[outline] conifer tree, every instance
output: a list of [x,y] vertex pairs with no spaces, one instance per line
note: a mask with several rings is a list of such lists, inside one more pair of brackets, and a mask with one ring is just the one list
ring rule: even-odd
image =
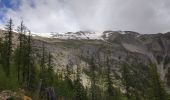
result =
[[26,49],[27,47],[26,51],[27,49],[27,58],[26,56],[27,60],[27,65],[25,66],[27,66],[26,70],[27,68],[26,80],[27,88],[30,89],[34,89],[36,82],[36,71],[37,71],[35,67],[34,58],[33,56],[34,52],[32,46],[32,42],[33,42],[30,30],[29,33],[27,37],[27,44]]
[[110,100],[113,94],[113,89],[112,91],[113,88],[111,79],[110,74],[111,74],[110,69],[111,71],[109,63],[109,58],[107,56],[107,64],[106,62],[107,70],[106,74],[108,75],[106,75],[107,79],[107,87],[108,95],[108,99]]
[[2,38],[0,38],[0,64],[2,64],[2,48],[3,50]]
[[29,54],[28,51],[29,53],[28,49],[29,51],[28,46],[28,38],[25,33],[23,36],[23,42],[22,55],[22,62],[23,60],[22,64],[22,68],[21,66],[22,72],[22,81],[24,84],[26,88],[27,86],[26,87],[27,83],[27,76],[29,71],[28,67],[29,69],[29,60],[28,62],[29,58]]
[[[40,66],[40,78],[42,79],[46,78],[44,77],[45,75],[45,70],[46,64],[46,60],[45,56],[46,54],[45,49],[45,45],[43,41],[42,44],[41,51],[42,49],[41,53]],[[49,63],[50,63],[50,62],[49,61]]]
[[[23,24],[23,20],[20,25],[19,27],[18,25],[17,31],[19,34],[18,38],[19,42],[18,46],[15,53],[15,63],[17,67],[17,76],[19,83],[21,80],[21,74],[24,75],[25,74],[24,67],[26,67],[22,64],[26,61],[24,60],[26,56],[25,53],[27,52],[23,51],[27,49],[25,48],[24,47],[25,43],[23,42],[26,40],[24,40],[26,36],[25,36],[27,29],[25,25]],[[24,77],[23,75],[22,77]]]
[[4,35],[5,37],[3,47],[3,53],[2,53],[4,58],[3,59],[3,64],[2,62],[3,66],[3,67],[7,76],[11,75],[10,74],[10,63],[12,51],[12,45],[13,31],[13,25],[14,27],[12,19],[10,18],[6,25]]
[[[46,59],[47,55],[45,47],[45,43],[43,40],[41,49],[42,51],[41,52],[40,67],[40,80],[42,80],[42,84],[41,88],[40,95],[42,99],[45,98],[46,92],[46,88],[47,88],[49,84],[48,83],[48,77],[49,79],[48,74],[48,70],[46,65],[47,57]],[[51,66],[51,56],[48,63],[49,66]]]
[[160,79],[157,69],[156,65],[154,64],[152,64],[148,67],[150,67],[150,71],[151,81],[151,85],[153,94],[151,98],[155,100],[170,100],[170,99],[167,93],[166,94],[166,90],[164,88],[163,84]]
[[97,85],[96,87],[96,77],[95,73],[96,67],[94,60],[94,57],[92,57],[90,65],[91,76],[90,74],[91,80],[91,98],[92,100],[96,100],[97,98],[96,91],[97,93],[96,89]]
[[66,68],[65,79],[68,80],[66,79],[71,80],[71,76],[70,76],[72,73],[73,68],[72,70],[73,64],[71,60],[69,60],[67,66],[66,64]]
[[73,84],[71,78],[71,70],[73,69],[71,69],[73,66],[72,62],[69,60],[69,62],[66,66],[65,80],[67,84],[72,91],[73,87]]
[[32,53],[31,50],[32,52],[31,41],[32,41],[31,38],[31,33],[29,30],[29,35],[26,37],[28,38],[27,41],[27,56],[28,54],[27,59],[27,67],[28,65],[27,72],[27,76],[26,74],[27,78],[27,85],[29,88],[29,84],[31,77],[30,78],[31,69],[31,64],[32,66],[31,62],[32,58],[31,57]]
[[73,99],[78,100],[86,100],[86,92],[83,85],[81,83],[80,73],[80,69],[81,68],[77,67],[76,79],[74,81],[74,87],[75,97],[74,95],[75,98]]
[[121,100],[121,93],[119,89],[120,88],[113,87],[113,83],[111,75],[111,62],[109,58],[110,57],[107,57],[106,64],[106,87],[107,89],[106,94],[107,92],[106,98],[109,100]]
[[54,76],[53,78],[54,74],[54,68],[52,60],[52,56],[50,52],[49,51],[48,58],[48,69],[47,70],[49,79],[48,77],[48,79],[49,83],[48,81],[48,85],[52,86],[52,85],[54,81]]
[[126,93],[127,100],[130,100],[130,93],[129,80],[130,77],[129,76],[128,64],[127,63],[123,63],[123,64],[122,68],[123,66],[122,71],[122,79],[123,83]]
[[32,46],[32,38],[31,33],[26,27],[23,23],[23,20],[20,25],[17,30],[19,34],[18,38],[19,42],[19,44],[15,52],[15,63],[17,67],[17,76],[19,83],[21,83],[24,87],[28,89],[32,87],[33,83],[31,78],[35,79],[34,78],[30,76],[35,76],[35,70],[34,72],[35,68],[33,67],[35,67],[34,63]]
[[40,65],[41,69],[41,73],[42,75],[45,70],[45,62],[46,64],[45,57],[45,53],[46,55],[45,49],[45,45],[43,41],[42,44],[42,55]]

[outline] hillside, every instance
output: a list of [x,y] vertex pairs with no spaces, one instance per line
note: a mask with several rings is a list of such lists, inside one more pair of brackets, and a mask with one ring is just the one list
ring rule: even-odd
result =
[[[113,64],[111,64],[112,68],[112,69],[115,73],[119,73],[120,65],[121,62],[125,62],[128,58],[129,63],[132,62],[136,62],[141,63],[145,65],[149,64],[150,62],[156,64],[162,80],[166,82],[168,81],[167,77],[166,76],[170,73],[168,72],[170,65],[170,60],[169,62],[170,56],[170,33],[158,34],[142,34],[134,32],[129,31],[125,31],[123,33],[125,34],[122,34],[118,31],[106,31],[102,33],[102,39],[76,39],[51,38],[35,37],[35,39],[40,40],[35,43],[35,45],[41,46],[40,43],[41,41],[45,41],[45,45],[47,50],[52,52],[54,56],[54,61],[57,67],[56,68],[66,67],[70,60],[74,65],[82,65],[83,68],[88,69],[89,67],[88,63],[85,59],[91,59],[91,56],[95,58],[96,65],[100,65],[99,68],[105,64],[107,57],[109,57],[109,58]],[[135,69],[140,71],[140,67],[139,69],[137,65]]]
[[[96,68],[95,70],[97,86],[104,89],[105,88],[103,84],[105,82],[104,78],[106,73],[107,66],[111,67],[109,69],[111,77],[114,87],[119,87],[122,92],[124,91],[122,80],[122,70],[123,72],[122,66],[125,64],[129,66],[128,69],[131,73],[132,78],[128,81],[135,83],[130,87],[135,88],[142,92],[141,87],[147,87],[149,83],[150,78],[149,77],[149,70],[148,65],[153,64],[157,65],[157,69],[161,79],[165,84],[167,91],[170,91],[170,83],[169,79],[170,71],[170,33],[166,33],[162,34],[163,33],[153,34],[141,34],[136,32],[128,31],[106,31],[102,33],[95,38],[96,34],[94,33],[85,32],[79,31],[81,32],[76,32],[76,36],[73,32],[74,36],[69,38],[67,34],[67,38],[60,35],[60,36],[53,34],[53,37],[49,37],[33,36],[33,43],[32,47],[38,50],[34,53],[37,57],[36,61],[39,61],[38,57],[41,53],[42,45],[44,45],[46,52],[51,52],[53,58],[52,60],[54,64],[54,69],[56,73],[63,75],[66,73],[68,65],[72,70],[71,78],[73,81],[76,77],[76,68],[80,66],[81,72],[80,78],[82,79],[82,83],[84,87],[90,88],[91,82],[91,70],[92,66],[91,65],[93,61]],[[91,34],[94,38],[86,37],[81,38],[83,33],[83,36],[87,36],[87,34]],[[17,38],[14,38],[14,41],[16,41]]]

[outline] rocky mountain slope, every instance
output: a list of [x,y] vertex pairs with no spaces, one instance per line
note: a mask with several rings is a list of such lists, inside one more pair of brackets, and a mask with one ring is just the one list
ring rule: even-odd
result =
[[[128,31],[106,31],[102,33],[95,33],[79,31],[81,32],[74,32],[76,33],[71,32],[63,34],[53,33],[51,38],[44,37],[38,36],[34,36],[34,42],[33,46],[41,50],[42,43],[44,43],[47,52],[51,52],[53,56],[53,61],[55,65],[55,71],[58,73],[63,73],[67,66],[72,66],[73,72],[77,67],[81,67],[82,74],[81,77],[84,85],[87,86],[89,85],[89,75],[88,73],[90,69],[90,62],[93,58],[95,63],[97,67],[96,73],[98,74],[98,78],[99,82],[104,81],[102,77],[103,69],[105,69],[106,63],[109,62],[108,64],[111,68],[112,77],[115,85],[121,85],[120,81],[121,75],[121,67],[123,63],[127,63],[131,65],[130,69],[135,70],[140,77],[144,80],[143,82],[147,81],[147,66],[151,63],[156,64],[161,78],[166,84],[168,90],[170,83],[169,79],[170,71],[170,33],[166,33],[162,34],[163,33],[153,34],[141,34],[136,32]],[[42,52],[36,52],[37,56]]]
[[[74,36],[71,35],[71,37],[68,35],[65,38],[65,35],[61,36],[61,37],[57,34],[53,34],[53,38],[48,38],[36,36],[34,37],[36,40],[34,45],[41,47],[42,41],[46,42],[45,43],[46,50],[52,52],[53,56],[54,56],[54,60],[56,67],[56,69],[63,71],[63,70],[66,66],[72,64],[76,69],[76,66],[81,66],[82,70],[82,71],[87,70],[91,67],[90,66],[89,61],[93,58],[95,59],[95,63],[97,67],[101,70],[106,64],[108,58],[110,62],[109,65],[111,66],[111,70],[113,73],[113,77],[116,76],[121,77],[120,73],[121,69],[121,64],[125,62],[129,63],[136,63],[136,66],[134,66],[134,69],[142,73],[143,75],[145,72],[145,67],[141,67],[143,66],[141,65],[146,66],[152,63],[156,64],[161,78],[164,82],[166,82],[168,87],[168,85],[169,81],[167,76],[170,74],[170,33],[166,33],[162,34],[163,33],[153,34],[140,34],[135,32],[129,31],[106,31],[102,33],[95,38],[96,34],[94,33],[84,32],[80,31],[82,32],[70,33],[69,34],[74,34]],[[82,76],[83,80],[85,84],[88,83],[88,76],[85,72]],[[95,37],[91,38],[86,36],[90,35]]]

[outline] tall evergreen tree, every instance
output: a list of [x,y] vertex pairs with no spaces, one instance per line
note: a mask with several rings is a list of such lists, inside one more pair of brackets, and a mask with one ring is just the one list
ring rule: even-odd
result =
[[111,64],[112,66],[111,62],[111,58],[110,60],[108,56],[107,58],[106,63],[105,67],[106,65],[106,90],[107,88],[106,94],[107,92],[106,98],[109,100],[121,100],[121,93],[119,89],[120,88],[113,87],[112,75],[111,77],[112,73],[111,72]]
[[40,64],[41,70],[42,75],[45,70],[45,62],[46,64],[45,57],[46,54],[45,49],[45,44],[46,43],[42,42],[42,55]]
[[127,100],[130,100],[130,93],[129,80],[130,77],[129,76],[128,64],[127,63],[123,63],[123,64],[122,68],[123,66],[122,71],[122,80],[126,93]]
[[110,75],[112,73],[110,72],[111,68],[110,70],[109,58],[107,56],[107,65],[106,63],[107,69],[107,84],[108,88],[106,89],[108,89],[109,97],[113,94],[112,91],[112,83]]
[[110,73],[111,75],[111,71],[109,62],[109,58],[107,56],[107,64],[106,62],[107,70],[106,74],[107,80],[107,87],[108,95],[108,99],[110,100],[113,94],[113,88],[112,84],[113,84],[111,80]]
[[50,58],[48,64],[50,67],[51,65],[51,57],[48,57],[47,59],[47,53],[45,47],[45,42],[43,41],[42,43],[41,52],[40,67],[40,80],[42,80],[42,84],[41,88],[40,95],[42,99],[47,97],[45,97],[46,93],[46,88],[49,86],[48,81],[49,83],[48,78],[49,78],[48,74],[48,70],[46,64],[47,66],[47,62],[48,58]]
[[29,53],[29,48],[28,44],[29,46],[28,42],[28,38],[26,34],[26,32],[23,36],[23,41],[22,54],[22,62],[23,60],[21,69],[22,71],[22,82],[23,82],[25,87],[27,87],[27,79],[28,75],[27,77],[29,70],[29,68],[28,70],[30,63],[29,65],[29,61],[28,61],[30,56]]
[[154,64],[152,64],[148,67],[150,67],[150,71],[151,81],[151,85],[153,94],[151,98],[155,100],[170,100],[170,99],[167,93],[166,94],[166,90],[164,88],[163,84],[160,79],[157,69],[156,65]]
[[21,73],[25,74],[23,73],[25,73],[24,69],[25,65],[24,67],[23,64],[25,60],[24,60],[26,56],[25,55],[26,52],[23,50],[27,50],[24,48],[24,40],[26,36],[25,35],[27,31],[27,29],[25,25],[23,24],[23,20],[20,25],[19,27],[18,25],[17,31],[19,34],[18,38],[19,42],[18,46],[15,52],[15,63],[17,67],[17,76],[19,83],[21,80]]
[[91,80],[91,98],[92,100],[96,100],[97,98],[96,91],[97,93],[96,89],[97,91],[96,80],[96,76],[95,72],[96,70],[96,66],[94,61],[94,57],[92,57],[90,65],[91,76],[90,74]]
[[73,70],[72,67],[73,69],[73,64],[71,60],[69,60],[67,66],[66,64],[66,68],[65,79],[67,80],[71,80],[71,75]]
[[34,63],[32,44],[32,38],[31,33],[26,27],[23,23],[23,20],[20,25],[17,30],[19,34],[18,38],[19,42],[18,46],[15,52],[15,63],[17,67],[17,76],[18,80],[24,87],[24,88],[28,89],[32,87],[33,83],[31,78],[34,78],[30,76],[35,76],[35,71],[33,70],[37,70],[33,67],[35,67]]
[[71,74],[73,73],[71,73],[73,65],[71,61],[69,59],[69,65],[68,63],[66,67],[65,80],[68,86],[72,91],[73,88],[73,84],[71,78]]
[[27,48],[26,46],[27,50],[26,48],[27,52],[27,58],[26,56],[27,60],[27,65],[25,66],[27,66],[26,70],[27,68],[26,80],[27,88],[30,89],[34,89],[36,82],[36,71],[37,71],[35,67],[34,58],[33,56],[34,52],[32,46],[32,42],[33,42],[30,30],[29,33],[27,37]]
[[54,74],[54,66],[52,60],[52,56],[50,52],[49,51],[48,58],[48,69],[47,70],[49,79],[48,77],[49,82],[48,80],[48,85],[52,86],[52,85],[54,81],[54,76],[53,78]]
[[4,35],[5,37],[3,47],[3,53],[2,53],[4,58],[3,59],[3,67],[7,76],[11,75],[10,74],[10,65],[12,50],[12,45],[13,31],[13,25],[14,27],[12,19],[10,18],[6,25]]
[[76,79],[74,81],[74,92],[75,94],[74,99],[77,100],[86,100],[86,92],[83,85],[81,84],[80,71],[80,67],[77,66]]
[[2,64],[2,51],[3,47],[2,38],[0,38],[0,64]]
[[28,65],[27,72],[27,76],[26,74],[27,78],[27,87],[29,87],[29,83],[31,78],[30,76],[31,70],[31,64],[32,66],[31,62],[32,58],[31,57],[32,53],[31,50],[32,52],[31,40],[32,42],[31,37],[31,33],[29,30],[29,35],[26,37],[28,37],[27,42],[27,56],[28,54],[27,59],[27,64],[28,62],[27,67]]

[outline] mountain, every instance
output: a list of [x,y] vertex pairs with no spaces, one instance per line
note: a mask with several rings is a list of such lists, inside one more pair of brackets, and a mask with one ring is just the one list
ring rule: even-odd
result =
[[[49,38],[37,36],[34,37],[35,41],[34,45],[39,48],[42,46],[42,40],[45,44],[46,50],[52,52],[54,58],[53,60],[56,66],[56,68],[55,68],[57,72],[62,72],[64,68],[65,69],[67,65],[73,64],[73,70],[77,66],[81,66],[83,72],[82,77],[84,85],[89,85],[89,75],[83,70],[89,70],[90,68],[90,61],[93,57],[95,59],[95,63],[99,70],[102,70],[106,64],[107,60],[108,59],[109,59],[111,68],[112,75],[113,77],[117,76],[119,78],[118,79],[114,79],[117,83],[120,86],[119,79],[121,77],[121,67],[124,62],[135,65],[132,69],[137,71],[135,72],[140,72],[141,76],[146,77],[145,75],[147,67],[150,63],[156,64],[157,66],[158,71],[162,80],[166,83],[167,89],[170,85],[169,83],[169,79],[170,71],[170,33],[146,34],[141,34],[136,32],[128,31],[106,31],[102,33],[97,33],[85,32],[81,31],[79,32],[69,32],[62,35],[63,34],[53,34],[52,38]],[[100,75],[99,78],[100,80]]]
[[[78,31],[80,32],[57,33],[53,33],[51,37],[44,37],[36,35],[33,36],[33,47],[36,49],[35,54],[36,56],[40,56],[43,43],[47,52],[51,52],[53,56],[53,62],[55,66],[55,71],[58,73],[65,73],[67,66],[71,66],[73,70],[72,74],[73,73],[75,73],[75,69],[80,66],[81,70],[81,76],[82,82],[84,86],[90,86],[90,76],[89,72],[91,69],[91,62],[93,58],[96,68],[97,66],[96,72],[98,81],[98,85],[102,87],[101,83],[104,82],[103,77],[105,73],[104,69],[106,69],[106,65],[110,67],[111,75],[115,86],[121,86],[122,84],[121,80],[122,74],[122,67],[125,63],[129,65],[129,70],[134,71],[132,81],[138,81],[142,86],[147,83],[149,79],[148,73],[148,67],[151,63],[156,65],[161,79],[165,84],[167,88],[165,89],[170,90],[170,76],[169,78],[170,72],[170,32],[165,33],[151,34],[141,34],[136,32],[130,31],[105,31],[101,33],[90,32],[84,31]],[[17,46],[17,32],[14,39]],[[73,74],[72,76],[73,80],[76,76]],[[4,32],[1,29],[0,33]]]

